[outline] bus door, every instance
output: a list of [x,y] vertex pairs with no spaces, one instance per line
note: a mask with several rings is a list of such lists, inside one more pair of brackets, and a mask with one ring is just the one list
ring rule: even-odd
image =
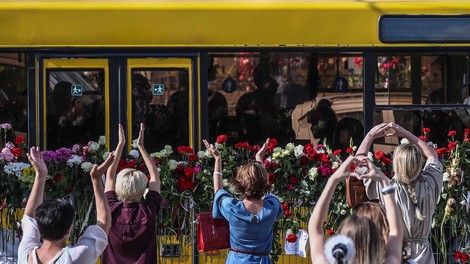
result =
[[145,124],[145,145],[150,153],[164,149],[165,145],[169,145],[175,148],[179,146],[192,146],[193,138],[197,138],[199,128],[194,127],[197,116],[197,109],[194,100],[193,67],[191,58],[135,58],[127,60],[127,78],[128,82],[127,97],[130,98],[127,102],[128,137],[134,139],[138,138],[140,122]]
[[75,144],[86,144],[90,141],[98,141],[99,137],[103,135],[109,135],[109,127],[107,127],[109,116],[109,80],[108,59],[92,59],[84,58],[64,59],[44,59],[43,77],[42,81],[43,85],[43,94],[42,101],[44,108],[43,117],[42,142],[45,149],[54,150],[64,147],[70,148]]

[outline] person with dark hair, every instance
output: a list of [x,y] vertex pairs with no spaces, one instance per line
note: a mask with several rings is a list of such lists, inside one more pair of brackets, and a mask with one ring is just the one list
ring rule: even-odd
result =
[[232,182],[234,189],[243,199],[239,200],[223,189],[222,170],[222,158],[219,151],[213,144],[209,144],[206,140],[203,140],[204,144],[215,159],[214,173],[214,191],[215,195],[213,205],[213,215],[215,219],[225,219],[229,222],[230,228],[230,251],[226,263],[264,263],[268,264],[272,262],[269,257],[272,248],[273,234],[272,228],[274,223],[283,213],[281,205],[278,199],[270,193],[272,187],[268,181],[268,174],[262,162],[258,161],[264,156],[268,141],[265,142],[256,156],[257,161],[251,161],[241,166]]
[[107,234],[111,225],[111,216],[110,211],[105,199],[101,177],[115,159],[113,153],[99,166],[95,164],[90,172],[91,180],[95,196],[97,224],[88,227],[74,246],[67,246],[67,241],[71,233],[72,225],[75,213],[74,207],[68,202],[63,199],[56,199],[43,201],[45,183],[47,178],[48,172],[43,156],[38,147],[32,147],[27,155],[29,160],[33,167],[35,172],[35,178],[29,199],[26,206],[22,221],[23,236],[18,249],[18,263],[22,264],[31,263],[56,263],[60,264],[85,263],[95,263],[97,259],[107,245]]

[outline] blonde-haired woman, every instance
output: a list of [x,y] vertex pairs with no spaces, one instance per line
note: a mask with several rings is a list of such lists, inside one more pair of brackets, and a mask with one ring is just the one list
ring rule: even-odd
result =
[[[358,150],[358,155],[366,155],[374,139],[389,136],[405,137],[409,143],[398,145],[395,149],[393,155],[393,165],[395,184],[395,199],[400,209],[402,216],[404,228],[404,237],[406,241],[409,241],[410,257],[420,264],[431,264],[435,263],[431,246],[429,239],[431,233],[433,216],[443,183],[442,165],[434,149],[426,143],[402,127],[394,123],[383,123],[372,128],[366,136]],[[383,195],[381,195],[377,182],[370,180],[365,181],[367,196],[371,199],[378,199],[383,203]]]
[[[360,179],[370,178],[379,182],[383,189],[384,195],[386,214],[389,221],[389,233],[387,239],[387,244],[385,247],[383,237],[380,232],[380,228],[368,217],[356,214],[349,216],[341,222],[337,233],[348,237],[353,241],[355,249],[355,254],[348,263],[363,264],[397,264],[401,263],[402,253],[402,227],[399,218],[400,218],[397,206],[394,201],[394,194],[389,184],[388,178],[368,159],[362,160],[350,155],[333,174],[328,180],[325,187],[316,204],[310,218],[308,225],[308,229],[312,263],[347,263],[342,259],[335,261],[330,255],[334,254],[325,244],[325,239],[324,220],[327,216],[330,203],[333,195],[338,183],[349,177],[354,177]],[[358,166],[367,167],[367,172],[364,174],[360,174],[350,169]]]
[[[144,125],[141,123],[137,145],[140,152],[149,172],[150,177],[149,181],[144,173],[138,170],[130,168],[124,169],[116,175],[119,159],[115,160],[109,169],[106,178],[105,193],[111,210],[112,224],[108,237],[108,246],[103,253],[101,260],[102,264],[113,263],[131,263],[138,264],[155,263],[157,258],[156,251],[156,239],[155,226],[157,214],[160,208],[162,199],[160,192],[160,179],[158,170],[144,147]],[[122,152],[125,145],[125,136],[123,127],[119,124],[119,142],[116,148],[115,153],[116,157],[121,157]],[[148,184],[148,191],[144,199],[142,199]]]

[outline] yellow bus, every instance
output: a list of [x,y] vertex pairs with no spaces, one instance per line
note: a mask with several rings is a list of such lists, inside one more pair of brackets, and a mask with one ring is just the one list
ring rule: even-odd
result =
[[[365,133],[376,123],[394,121],[419,134],[423,126],[431,129],[431,141],[442,144],[451,128],[460,132],[470,126],[468,81],[470,74],[470,2],[454,0],[403,1],[305,0],[264,0],[260,1],[234,0],[191,0],[181,1],[159,0],[99,0],[95,1],[8,0],[0,2],[0,123],[10,123],[17,134],[26,136],[28,146],[38,145],[45,149],[67,147],[106,135],[110,149],[117,144],[117,133],[112,133],[119,122],[125,125],[129,140],[137,137],[139,122],[145,122],[149,151],[158,151],[168,144],[173,146],[186,145],[200,150],[202,139],[209,138],[212,142],[218,134],[227,134],[231,142],[244,141],[257,145],[268,137],[276,137],[281,145],[287,143],[325,142],[336,149],[359,143]],[[224,254],[211,257],[203,252],[198,257],[193,247],[184,247],[168,233],[161,240],[159,263],[224,262]],[[283,254],[278,263],[309,263],[308,259]],[[195,238],[188,235],[184,244],[191,246]]]

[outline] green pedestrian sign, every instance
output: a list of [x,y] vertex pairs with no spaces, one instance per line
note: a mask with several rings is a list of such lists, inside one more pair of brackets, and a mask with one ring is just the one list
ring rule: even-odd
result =
[[71,86],[71,95],[74,96],[82,96],[83,94],[83,90],[82,85],[76,84],[72,85]]
[[164,93],[164,85],[162,84],[153,84],[153,95],[163,95]]

